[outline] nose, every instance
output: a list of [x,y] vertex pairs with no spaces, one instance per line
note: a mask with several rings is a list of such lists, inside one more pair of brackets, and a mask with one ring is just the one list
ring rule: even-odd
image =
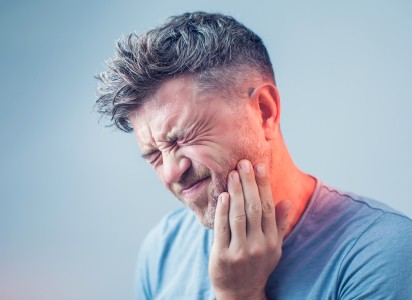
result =
[[163,178],[164,182],[168,185],[178,182],[184,172],[190,168],[191,164],[190,160],[184,156],[178,156],[177,153],[165,152],[163,155]]

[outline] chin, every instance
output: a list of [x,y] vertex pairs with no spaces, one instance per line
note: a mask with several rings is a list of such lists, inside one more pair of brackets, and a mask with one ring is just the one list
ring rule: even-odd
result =
[[[219,185],[217,186],[220,188],[215,188],[209,187],[209,189],[204,191],[206,192],[203,195],[199,195],[197,198],[189,200],[180,198],[181,202],[183,202],[187,207],[193,211],[199,223],[203,226],[209,229],[214,229],[214,223],[217,204],[218,194],[219,196],[220,192],[225,190]],[[207,192],[207,191],[213,190],[211,192]],[[215,191],[218,190],[219,192]]]
[[202,225],[208,229],[212,229],[214,228],[214,224],[216,209],[216,204],[218,204],[214,201],[210,202],[208,206],[205,210],[201,211],[194,211],[198,221]]

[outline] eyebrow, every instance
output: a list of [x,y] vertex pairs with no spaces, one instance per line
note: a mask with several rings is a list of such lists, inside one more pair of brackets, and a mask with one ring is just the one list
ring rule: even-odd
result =
[[185,132],[183,129],[177,129],[179,130],[174,130],[171,132],[167,133],[167,134],[166,138],[168,142],[174,142],[183,136]]

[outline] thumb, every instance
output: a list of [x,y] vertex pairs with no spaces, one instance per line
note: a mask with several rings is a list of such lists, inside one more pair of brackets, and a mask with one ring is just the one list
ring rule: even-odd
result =
[[288,219],[288,215],[292,204],[290,200],[283,200],[277,204],[275,208],[276,214],[276,223],[279,237],[282,241],[288,228],[289,223]]

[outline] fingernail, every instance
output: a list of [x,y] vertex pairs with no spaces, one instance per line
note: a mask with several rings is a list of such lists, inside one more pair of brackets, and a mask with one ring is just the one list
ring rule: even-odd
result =
[[240,165],[241,170],[247,173],[248,172],[250,171],[250,165],[249,161],[245,160],[242,160],[239,165]]
[[220,200],[223,205],[226,204],[228,199],[227,198],[226,194],[222,194],[224,193],[220,194]]
[[239,181],[239,176],[237,172],[232,172],[231,175],[230,175],[233,182],[238,183]]
[[256,171],[259,176],[265,176],[266,174],[266,168],[264,164],[261,163],[256,166]]

